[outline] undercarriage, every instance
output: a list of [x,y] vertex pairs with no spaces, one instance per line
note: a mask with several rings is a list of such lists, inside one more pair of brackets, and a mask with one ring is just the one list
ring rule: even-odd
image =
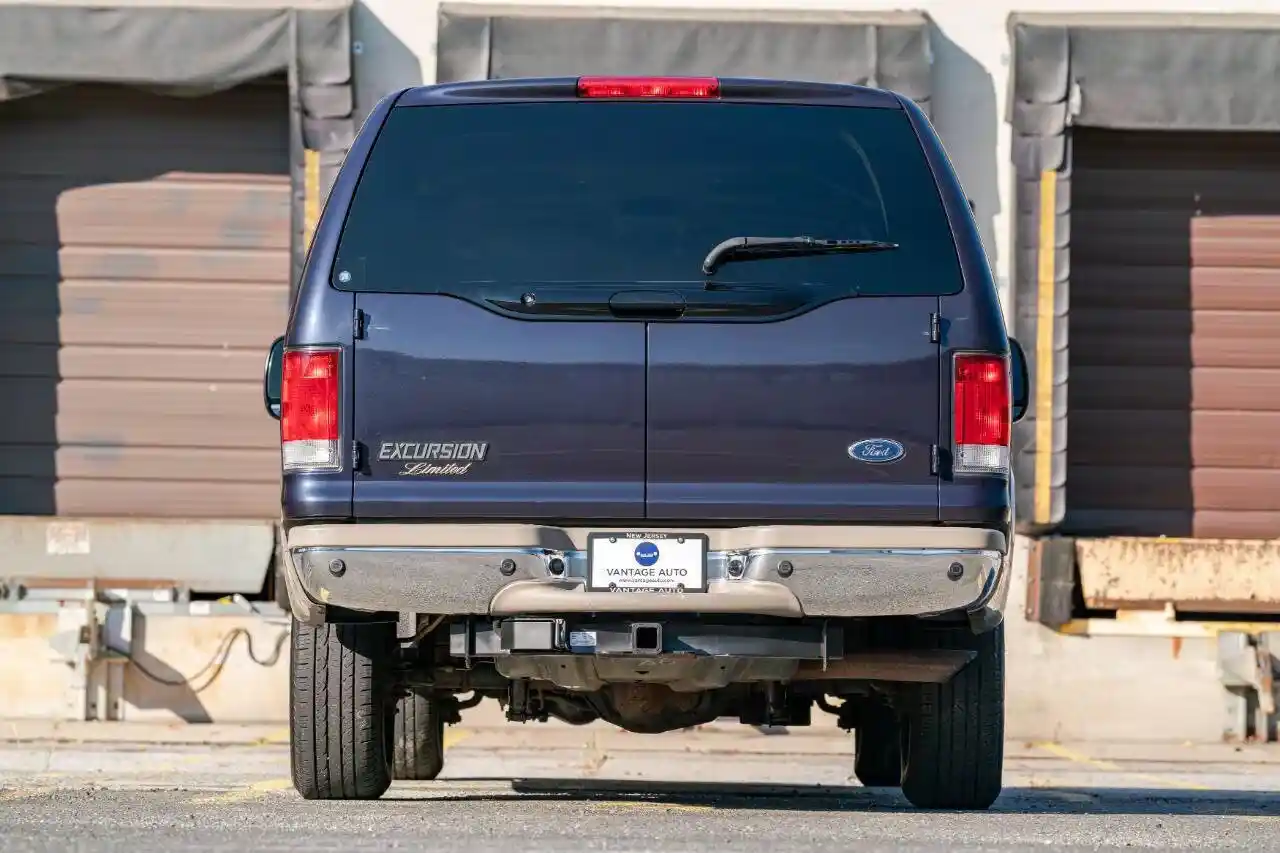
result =
[[558,719],[577,726],[602,721],[635,733],[656,734],[730,718],[757,727],[810,725],[814,708],[836,716],[841,727],[854,732],[853,774],[865,785],[899,787],[910,802],[923,808],[986,809],[1000,793],[1003,752],[1003,625],[977,633],[965,612],[934,618],[790,619],[768,616],[643,613],[546,615],[500,617],[385,616],[316,624],[294,621],[291,663],[291,752],[295,787],[308,799],[376,799],[396,780],[435,779],[444,766],[444,727],[461,721],[461,712],[491,697],[501,704],[509,720],[522,722]]
[[[398,694],[429,695],[444,708],[475,704],[487,696],[499,701],[511,721],[545,721],[552,717],[577,726],[601,720],[631,732],[656,734],[730,717],[752,726],[809,726],[814,707],[837,715],[845,728],[854,728],[860,707],[897,704],[899,695],[916,684],[946,682],[976,655],[970,650],[928,647],[929,625],[915,620],[805,621],[752,618],[708,620],[684,617],[667,620],[540,616],[502,619],[429,619],[425,616],[399,644]],[[955,623],[937,622],[934,630],[955,630]]]

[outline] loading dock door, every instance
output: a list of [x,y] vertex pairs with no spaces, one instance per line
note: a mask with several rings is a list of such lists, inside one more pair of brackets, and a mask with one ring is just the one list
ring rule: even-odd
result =
[[1270,539],[1280,536],[1280,309],[1280,133],[1125,132],[1077,128],[1073,131],[1068,428],[1067,514],[1063,528],[1075,533]]
[[206,97],[177,98],[106,86],[73,86],[0,104],[0,412],[0,514],[238,518],[273,518],[279,513],[278,426],[262,412],[260,383],[264,349],[284,326],[288,293],[290,250],[289,105],[284,82],[243,86]]

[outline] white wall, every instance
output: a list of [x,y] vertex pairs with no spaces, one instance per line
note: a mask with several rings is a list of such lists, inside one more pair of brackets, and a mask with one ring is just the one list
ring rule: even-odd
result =
[[[1011,198],[1010,129],[1004,119],[1010,58],[1006,21],[1011,12],[1137,12],[1170,14],[1221,12],[1280,13],[1280,0],[1032,0],[1011,3],[998,0],[810,0],[794,5],[772,0],[611,0],[597,5],[620,6],[730,8],[790,8],[868,10],[905,9],[926,11],[936,23],[934,122],[976,207],[985,243],[999,279],[1007,283],[1011,248]],[[361,42],[363,51],[356,59],[357,88],[362,107],[398,86],[434,82],[438,3],[427,0],[363,0],[355,19],[355,38]],[[538,5],[584,5],[578,0],[533,0]],[[518,5],[522,0],[504,0],[507,5]]]

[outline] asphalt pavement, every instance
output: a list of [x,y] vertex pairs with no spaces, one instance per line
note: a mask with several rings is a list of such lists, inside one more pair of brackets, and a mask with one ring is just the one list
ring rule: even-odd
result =
[[1009,743],[1005,794],[985,813],[915,811],[893,790],[861,788],[850,777],[850,743],[832,728],[768,734],[729,724],[659,736],[633,735],[601,727],[519,726],[449,729],[446,774],[434,782],[397,783],[380,802],[306,803],[291,789],[283,731],[276,727],[175,727],[116,724],[61,727],[0,723],[0,851],[128,851],[132,853],[273,850],[300,851],[413,849],[476,853],[554,850],[769,853],[856,851],[1280,850],[1280,750],[1273,746]]

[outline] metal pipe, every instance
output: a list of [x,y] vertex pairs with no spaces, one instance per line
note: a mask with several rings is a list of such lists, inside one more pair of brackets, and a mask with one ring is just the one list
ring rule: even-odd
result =
[[918,683],[943,683],[950,679],[976,656],[974,652],[953,650],[930,650],[926,651],[856,652],[828,662],[824,667],[820,661],[802,661],[791,681],[843,680],[864,680]]

